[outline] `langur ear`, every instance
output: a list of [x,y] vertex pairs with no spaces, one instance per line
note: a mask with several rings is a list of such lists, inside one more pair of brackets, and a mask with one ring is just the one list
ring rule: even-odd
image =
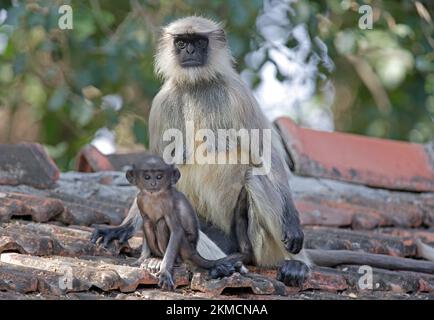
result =
[[172,184],[175,185],[177,183],[181,176],[181,174],[178,168],[175,167],[173,170],[172,177]]
[[224,31],[223,27],[212,32],[211,35],[214,39],[215,40],[223,44],[227,42],[227,39],[225,29]]
[[126,173],[126,178],[131,184],[135,185],[135,176],[134,172],[135,173],[134,167],[133,165],[133,169],[127,170]]

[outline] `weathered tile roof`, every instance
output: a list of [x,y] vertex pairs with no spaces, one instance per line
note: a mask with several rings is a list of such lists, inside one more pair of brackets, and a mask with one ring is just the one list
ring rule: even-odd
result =
[[[333,267],[314,267],[310,278],[299,288],[290,288],[275,280],[275,270],[249,267],[250,273],[244,276],[237,274],[222,280],[208,280],[204,275],[180,266],[176,271],[176,292],[163,292],[156,287],[157,279],[145,271],[128,265],[139,254],[141,237],[133,237],[127,246],[114,245],[106,248],[92,244],[89,240],[93,224],[120,224],[135,194],[135,188],[130,186],[121,172],[109,171],[119,170],[139,155],[135,154],[106,157],[89,145],[78,156],[78,168],[89,173],[73,172],[59,174],[52,161],[33,143],[12,146],[0,145],[0,299],[199,299],[213,297],[221,299],[354,299],[430,299],[434,298],[434,272],[416,272],[373,268],[373,290],[361,289],[358,283],[360,279],[359,265],[340,265]],[[336,133],[327,133],[300,128],[287,119],[279,119],[277,123],[287,147],[295,170],[291,180],[293,196],[305,227],[306,249],[347,250],[396,257],[404,262],[421,262],[432,257],[428,246],[434,246],[434,167],[428,146],[424,146]]]
[[357,135],[335,132],[324,132],[298,127],[290,118],[280,118],[275,122],[279,129],[294,162],[296,172],[302,175],[327,178],[389,189],[398,189],[423,192],[425,191],[434,192],[434,173],[433,160],[427,146],[411,143],[366,137]]

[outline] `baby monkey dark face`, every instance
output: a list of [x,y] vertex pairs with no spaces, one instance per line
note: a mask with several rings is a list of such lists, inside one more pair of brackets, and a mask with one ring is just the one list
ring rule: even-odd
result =
[[156,193],[170,189],[178,180],[180,176],[179,170],[172,165],[166,164],[160,157],[152,156],[146,156],[139,165],[133,165],[133,169],[126,172],[126,177],[129,182],[139,188],[141,192],[152,193]]
[[207,36],[196,34],[182,34],[174,36],[174,42],[175,52],[178,59],[179,64],[184,68],[193,67],[199,67],[205,65],[207,60],[208,46],[209,41]]

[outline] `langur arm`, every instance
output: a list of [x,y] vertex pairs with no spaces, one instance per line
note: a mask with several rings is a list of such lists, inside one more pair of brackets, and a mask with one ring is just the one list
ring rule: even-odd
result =
[[301,225],[298,212],[292,199],[291,194],[282,194],[283,198],[285,204],[283,210],[283,236],[282,241],[284,242],[286,250],[292,254],[296,254],[300,252],[303,248],[304,236]]
[[184,233],[180,223],[175,218],[173,222],[172,219],[166,215],[165,219],[169,228],[171,232],[165,255],[161,264],[159,275],[159,286],[166,290],[174,290],[173,268],[175,261],[178,256],[179,252],[180,244],[184,235]]
[[[99,239],[105,247],[112,241],[117,239],[122,244],[128,241],[142,226],[143,220],[141,216],[140,211],[137,204],[137,198],[135,198],[131,207],[126,217],[123,221],[119,226],[96,226],[94,232],[92,233],[91,240],[93,243],[97,243]],[[146,240],[143,245],[146,246]]]

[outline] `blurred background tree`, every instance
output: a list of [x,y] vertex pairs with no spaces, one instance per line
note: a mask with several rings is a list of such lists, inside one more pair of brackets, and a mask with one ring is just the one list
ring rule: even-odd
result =
[[[24,140],[42,142],[62,170],[74,168],[74,157],[83,145],[92,141],[102,143],[113,140],[119,150],[133,150],[147,144],[147,117],[152,99],[161,84],[153,72],[153,56],[159,26],[185,15],[200,14],[223,21],[227,27],[230,47],[238,62],[237,69],[260,97],[267,66],[273,65],[275,81],[308,89],[305,96],[290,103],[281,100],[281,114],[288,114],[304,125],[322,129],[343,131],[394,139],[427,142],[434,138],[434,50],[433,1],[400,0],[364,1],[342,0],[313,1],[303,0],[233,0],[136,0],[122,1],[108,0],[70,1],[65,0],[39,1],[0,0],[0,143],[12,143]],[[73,9],[73,30],[59,30],[59,6],[69,4]],[[362,4],[369,4],[373,9],[373,30],[361,30],[358,25],[361,14],[357,11]],[[286,34],[276,42],[264,30],[268,27],[277,27]],[[326,127],[316,121],[309,121],[313,114],[320,119],[331,118]],[[285,68],[279,53],[299,68]],[[115,151],[109,142],[104,151]],[[309,70],[301,78],[301,70]],[[290,90],[286,93],[291,97],[295,94]],[[312,108],[316,113],[305,113]]]

